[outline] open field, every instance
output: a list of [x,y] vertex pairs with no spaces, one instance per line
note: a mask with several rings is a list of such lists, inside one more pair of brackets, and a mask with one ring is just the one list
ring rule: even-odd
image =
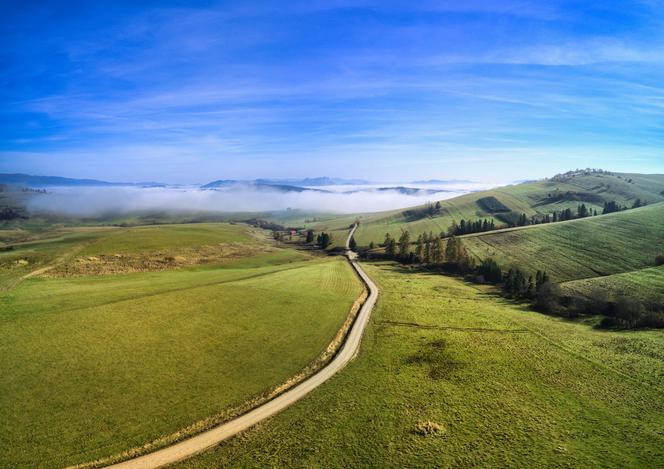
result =
[[546,270],[556,282],[609,275],[654,266],[656,256],[661,253],[664,243],[664,202],[637,209],[601,216],[497,232],[491,232],[463,237],[464,244],[470,253],[478,259],[492,257],[504,268],[515,266],[533,274],[536,270]]
[[582,296],[586,296],[598,288],[616,294],[664,304],[664,266],[659,266],[650,268],[602,277],[578,280],[564,283],[561,286],[564,292],[574,293]]
[[0,234],[6,242],[0,251],[0,289],[10,289],[20,278],[37,270],[49,268],[39,275],[57,276],[114,274],[142,271],[150,271],[194,266],[203,264],[210,265],[231,264],[246,261],[252,257],[261,257],[260,265],[268,252],[275,259],[290,257],[292,261],[306,257],[292,250],[277,249],[266,237],[265,232],[248,226],[221,223],[210,224],[163,225],[129,228],[107,227],[88,227],[54,228],[38,233],[33,233],[22,230],[0,230]]
[[111,255],[117,253],[129,253],[139,251],[157,250],[162,249],[167,250],[183,246],[196,247],[204,245],[235,242],[242,243],[255,243],[256,239],[251,234],[251,229],[245,225],[217,224],[160,225],[154,226],[144,226],[127,229],[118,229],[88,245],[82,252],[83,255]]
[[[313,258],[289,249],[273,249],[220,264],[157,271],[97,276],[31,277],[0,295],[0,374],[4,377],[0,391],[0,467],[55,467],[86,462],[138,447],[236,407],[271,390],[308,366],[329,344],[345,320],[362,287],[348,263],[340,258]],[[172,236],[136,236],[126,245],[116,240],[118,231],[69,233],[31,246],[47,265],[72,248],[94,253],[133,249],[137,252],[177,249]],[[213,242],[247,242],[249,246],[264,244],[259,238],[236,232],[244,227],[201,227],[203,231],[191,234],[190,227],[168,227],[169,233],[192,245]]]
[[[441,212],[431,215],[424,213],[422,206],[390,211],[339,217],[309,224],[316,231],[331,231],[339,243],[343,236],[343,232],[356,218],[362,221],[355,237],[358,243],[365,246],[372,242],[381,244],[387,232],[397,239],[403,230],[410,231],[412,240],[424,232],[445,233],[453,221],[485,219],[493,219],[497,225],[504,223],[501,219],[509,215],[525,213],[528,217],[538,214],[546,214],[570,208],[575,211],[580,203],[601,213],[604,202],[614,201],[624,206],[631,206],[637,198],[652,203],[664,201],[664,175],[624,174],[591,174],[530,182],[467,194],[463,196],[441,201]],[[508,212],[504,212],[487,203],[489,199],[498,201]]]
[[658,467],[664,458],[664,409],[661,398],[664,373],[664,337],[657,331],[623,332],[601,332],[581,323],[566,321],[534,313],[491,294],[489,290],[443,276],[408,272],[391,263],[363,264],[383,291],[357,359],[341,374],[280,415],[209,452],[182,464],[178,467],[442,467],[478,466],[489,467]]

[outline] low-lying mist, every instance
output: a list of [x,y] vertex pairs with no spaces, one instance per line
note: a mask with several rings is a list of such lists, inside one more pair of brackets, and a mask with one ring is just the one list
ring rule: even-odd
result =
[[175,213],[198,212],[260,212],[296,209],[311,212],[344,213],[370,212],[408,207],[432,201],[450,198],[469,192],[470,188],[464,190],[458,187],[435,193],[404,194],[397,190],[377,190],[370,188],[353,188],[354,192],[321,192],[317,191],[289,192],[268,189],[236,188],[229,190],[203,190],[199,188],[78,187],[74,188],[50,188],[47,194],[40,194],[28,200],[28,210],[34,214],[44,214],[89,217],[160,211]]

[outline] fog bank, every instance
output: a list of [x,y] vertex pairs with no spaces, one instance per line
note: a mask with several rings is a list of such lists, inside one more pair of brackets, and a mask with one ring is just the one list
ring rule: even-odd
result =
[[376,190],[372,188],[364,188],[353,193],[304,191],[300,192],[285,192],[267,189],[235,188],[228,190],[204,190],[196,187],[188,188],[87,187],[50,188],[48,194],[41,194],[30,199],[28,203],[28,210],[34,214],[50,214],[87,217],[161,211],[176,213],[195,212],[259,212],[284,210],[289,208],[315,212],[346,213],[368,212],[402,208],[454,197],[469,192],[471,188],[462,189],[458,186],[439,193],[407,195],[395,190]]

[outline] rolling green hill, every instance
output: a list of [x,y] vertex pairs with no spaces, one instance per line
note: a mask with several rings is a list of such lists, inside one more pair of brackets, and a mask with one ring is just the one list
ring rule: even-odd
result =
[[537,270],[546,270],[556,282],[610,275],[654,266],[655,257],[664,250],[664,202],[640,208],[606,215],[575,220],[479,234],[463,237],[464,244],[471,255],[478,259],[492,257],[504,268],[515,266],[533,274]]
[[543,215],[569,208],[575,210],[580,203],[601,213],[605,202],[615,201],[621,205],[631,207],[637,199],[651,203],[664,201],[664,175],[651,175],[620,173],[600,173],[574,172],[539,181],[507,186],[486,191],[475,192],[441,202],[440,212],[429,214],[424,206],[406,209],[358,215],[342,216],[308,225],[316,231],[331,231],[340,242],[347,227],[357,219],[362,223],[356,233],[356,239],[360,245],[367,245],[372,241],[376,243],[382,242],[386,233],[398,238],[402,230],[409,230],[412,238],[424,232],[440,233],[447,230],[453,221],[485,218],[494,220],[497,225],[503,224],[524,212],[528,216]]

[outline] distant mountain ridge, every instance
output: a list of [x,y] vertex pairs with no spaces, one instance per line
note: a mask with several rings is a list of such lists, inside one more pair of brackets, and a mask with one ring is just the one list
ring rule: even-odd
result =
[[[301,193],[306,191],[324,193],[333,192],[318,187],[333,186],[346,186],[371,184],[367,181],[362,179],[348,179],[325,177],[316,177],[314,178],[292,179],[271,179],[261,178],[252,180],[220,179],[198,186],[202,189],[215,190],[249,189],[287,193]],[[34,188],[59,187],[128,187],[151,188],[157,187],[164,188],[172,185],[153,182],[114,182],[92,179],[83,179],[54,176],[39,176],[17,173],[11,174],[5,173],[0,175],[0,184],[4,185]],[[451,190],[408,187],[402,186],[386,186],[382,187],[360,188],[342,192],[348,194],[363,192],[382,192],[391,191],[406,195],[431,195],[441,192],[449,192]],[[420,181],[424,185],[428,184],[443,183],[442,180]]]
[[81,179],[53,176],[37,176],[19,173],[8,174],[3,172],[0,176],[0,184],[11,185],[17,185],[35,187],[83,187],[87,186],[94,187],[124,186],[153,187],[165,187],[165,184],[153,182],[128,183],[124,182],[111,182],[92,179]]
[[[257,179],[252,181],[232,180],[217,180],[201,186],[202,189],[209,189],[213,190],[241,188],[260,190],[268,190],[282,192],[295,192],[300,193],[305,191],[323,193],[333,193],[334,191],[319,189],[312,185],[308,186],[292,185],[284,183],[276,183],[277,180]],[[405,195],[415,196],[430,195],[443,192],[454,192],[446,189],[428,189],[400,186],[387,186],[383,187],[362,188],[340,192],[344,194],[353,194],[365,192],[396,192]],[[322,188],[327,184],[321,184]],[[321,180],[326,178],[316,178]]]
[[[0,184],[36,187],[102,187],[123,186],[146,187],[167,187],[168,184],[153,182],[111,182],[102,180],[82,178],[74,178],[55,176],[42,176],[19,173],[0,173]],[[316,177],[314,178],[292,179],[270,179],[262,178],[251,180],[237,180],[233,179],[223,180],[218,180],[199,186],[203,188],[212,188],[225,186],[238,185],[252,186],[258,188],[274,188],[278,190],[287,191],[301,192],[310,187],[333,185],[352,185],[369,184],[363,179],[347,179],[324,177]]]
[[343,193],[350,194],[364,192],[396,192],[405,195],[417,196],[426,195],[431,195],[444,192],[454,192],[456,191],[445,189],[426,189],[410,187],[400,186],[392,186],[388,187],[383,187],[367,189],[361,189],[346,191]]
[[474,181],[462,179],[431,179],[427,180],[422,180],[412,181],[412,184],[424,184],[422,185],[431,184],[441,184],[464,183],[473,183]]
[[315,178],[293,179],[289,178],[283,179],[257,179],[253,182],[261,184],[277,185],[282,184],[286,185],[303,186],[320,186],[343,185],[359,185],[368,184],[371,182],[361,179],[349,179],[325,177],[313,177]]
[[292,185],[262,182],[257,182],[262,180],[247,181],[235,180],[216,180],[201,186],[201,189],[208,189],[212,190],[225,189],[242,189],[265,190],[284,192],[294,192],[299,193],[307,191],[322,192],[330,192],[323,190]]

